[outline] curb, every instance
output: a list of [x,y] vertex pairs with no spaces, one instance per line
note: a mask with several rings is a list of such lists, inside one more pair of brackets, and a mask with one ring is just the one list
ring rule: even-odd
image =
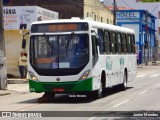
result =
[[28,80],[24,79],[7,79],[7,83],[10,84],[28,84]]
[[0,96],[10,95],[12,93],[9,92],[5,92],[7,93],[0,93]]
[[11,93],[11,91],[10,91],[6,89],[7,90],[0,90],[0,96],[10,95]]

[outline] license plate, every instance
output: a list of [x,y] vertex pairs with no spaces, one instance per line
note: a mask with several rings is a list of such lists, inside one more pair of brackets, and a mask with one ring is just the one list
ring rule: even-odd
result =
[[64,88],[54,88],[54,92],[64,92]]

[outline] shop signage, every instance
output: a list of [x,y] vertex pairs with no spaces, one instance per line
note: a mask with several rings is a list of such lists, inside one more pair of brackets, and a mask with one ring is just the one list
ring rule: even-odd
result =
[[58,19],[58,13],[53,11],[48,10],[40,7],[34,6],[6,6],[8,7],[4,7],[3,10],[4,27],[5,30],[14,30],[25,29],[29,29],[31,25],[32,22],[44,20]]
[[140,17],[139,12],[117,12],[116,15],[117,18],[128,18],[126,19],[131,18],[139,18]]

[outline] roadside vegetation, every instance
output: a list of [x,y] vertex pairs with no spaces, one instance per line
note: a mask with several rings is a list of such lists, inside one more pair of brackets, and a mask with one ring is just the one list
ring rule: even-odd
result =
[[142,0],[142,2],[160,2],[160,0]]

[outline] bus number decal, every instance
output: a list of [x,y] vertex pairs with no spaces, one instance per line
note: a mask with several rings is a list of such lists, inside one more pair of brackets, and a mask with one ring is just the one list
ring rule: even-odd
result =
[[121,57],[119,60],[121,70],[122,69],[124,68],[124,58]]
[[110,58],[109,56],[106,60],[106,69],[108,70],[112,70],[112,63],[113,63],[111,59]]

